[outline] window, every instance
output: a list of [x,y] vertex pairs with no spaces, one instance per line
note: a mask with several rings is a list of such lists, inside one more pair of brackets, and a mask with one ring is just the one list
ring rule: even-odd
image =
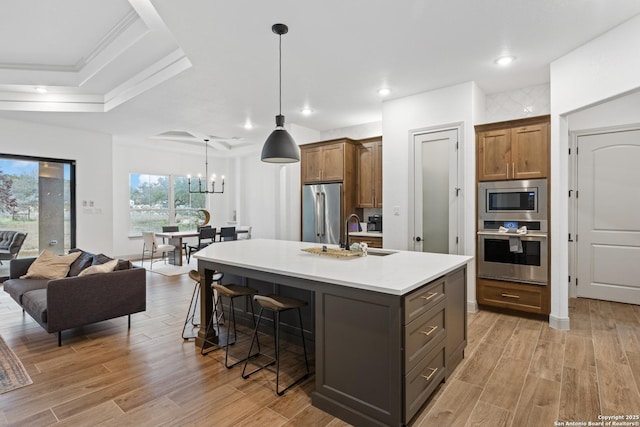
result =
[[141,235],[143,231],[151,231],[160,232],[163,225],[175,224],[179,226],[181,230],[195,230],[198,224],[201,224],[204,216],[200,210],[205,208],[205,194],[189,194],[187,177],[166,175],[155,175],[130,173],[130,235]]
[[45,247],[60,254],[75,246],[75,161],[67,160],[0,154],[0,229],[25,232],[27,236],[19,252],[19,257],[37,256]]

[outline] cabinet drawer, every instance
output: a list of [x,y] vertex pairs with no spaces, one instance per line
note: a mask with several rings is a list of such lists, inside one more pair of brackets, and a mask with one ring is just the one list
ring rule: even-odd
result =
[[424,313],[405,327],[405,370],[409,371],[415,367],[417,363],[421,360],[446,336],[445,323],[445,312],[446,300],[440,300],[442,301],[428,311]]
[[540,313],[543,311],[543,296],[544,286],[508,284],[502,284],[498,281],[478,280],[478,287],[479,303],[520,310],[531,312]]
[[406,325],[442,301],[445,297],[445,278],[442,277],[406,296],[404,301],[405,307],[405,325]]
[[444,379],[445,371],[445,354],[444,341],[441,341],[440,345],[431,352],[412,370],[405,377],[405,419],[408,425],[409,420],[417,413],[437,386]]

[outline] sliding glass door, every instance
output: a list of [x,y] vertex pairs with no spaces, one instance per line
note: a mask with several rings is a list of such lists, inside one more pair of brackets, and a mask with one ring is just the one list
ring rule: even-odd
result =
[[41,158],[0,154],[0,230],[19,231],[27,233],[27,237],[19,253],[19,257],[36,256],[44,249],[48,249],[55,253],[62,254],[75,246],[75,161],[68,160]]

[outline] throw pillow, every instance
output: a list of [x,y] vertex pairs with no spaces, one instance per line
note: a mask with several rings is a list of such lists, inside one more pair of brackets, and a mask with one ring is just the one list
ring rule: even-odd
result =
[[[92,265],[104,264],[105,263],[113,260],[113,258],[101,253],[102,254],[94,255]],[[128,260],[124,259],[118,259],[117,267],[113,269],[116,271],[119,270],[123,270],[131,268],[131,264]]]
[[117,266],[118,260],[114,258],[114,260],[107,262],[103,264],[96,264],[88,267],[80,272],[79,277],[93,274],[111,272]]
[[45,249],[31,265],[28,270],[26,275],[21,276],[22,279],[60,279],[66,277],[69,271],[71,263],[75,261],[79,257],[81,253],[77,252],[66,255],[62,255],[58,256],[46,249]]
[[68,253],[75,253],[79,251],[80,255],[70,266],[68,276],[71,277],[78,276],[80,272],[92,264],[93,258],[93,254],[83,251],[79,249],[71,249]]

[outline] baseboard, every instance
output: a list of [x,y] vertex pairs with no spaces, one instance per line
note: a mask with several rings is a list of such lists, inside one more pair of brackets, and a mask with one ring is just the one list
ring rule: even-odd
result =
[[551,327],[558,330],[570,330],[570,320],[568,317],[560,318],[555,316],[551,314],[550,316],[549,314],[549,323],[550,327]]
[[467,301],[467,312],[474,313],[478,312],[478,306],[477,301]]

